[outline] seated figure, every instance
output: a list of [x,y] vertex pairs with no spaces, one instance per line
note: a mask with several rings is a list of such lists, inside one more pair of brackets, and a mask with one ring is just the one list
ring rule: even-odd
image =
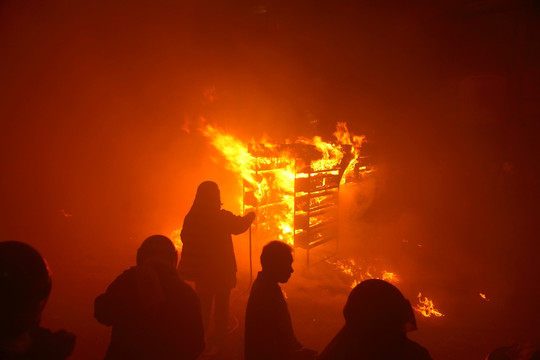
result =
[[350,359],[365,360],[430,360],[431,356],[425,348],[407,338],[406,333],[416,329],[414,314],[410,304],[396,287],[382,280],[372,279],[362,282],[353,289],[350,294],[344,309],[345,325],[320,355],[319,360],[346,360]]
[[69,357],[73,350],[75,343],[75,335],[62,330],[54,333],[40,326],[40,319],[51,290],[51,278],[49,270],[42,256],[33,248],[25,243],[12,241],[0,242],[0,360],[63,360]]
[[146,239],[138,250],[136,265],[127,270],[114,280],[105,293],[95,298],[94,317],[101,323],[112,327],[111,341],[106,356],[107,360],[119,359],[140,360],[158,359],[163,360],[195,360],[204,350],[204,334],[199,300],[192,288],[179,278],[176,271],[177,253],[174,244],[165,236],[155,235]]

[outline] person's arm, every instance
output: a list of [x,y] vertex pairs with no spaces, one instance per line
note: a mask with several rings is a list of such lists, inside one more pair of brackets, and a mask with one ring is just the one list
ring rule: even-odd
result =
[[230,232],[235,235],[239,235],[249,229],[250,225],[252,224],[255,219],[255,212],[250,212],[243,216],[236,216],[226,210],[228,225],[229,223]]
[[130,308],[127,301],[125,301],[127,295],[126,292],[126,288],[128,277],[127,272],[125,272],[117,278],[110,284],[105,293],[100,295],[95,299],[94,308],[94,316],[98,322],[108,326],[111,326],[120,319],[126,318],[130,316]]

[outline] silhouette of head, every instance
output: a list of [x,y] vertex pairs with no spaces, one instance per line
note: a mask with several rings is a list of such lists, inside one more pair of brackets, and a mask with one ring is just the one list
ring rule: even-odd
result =
[[178,256],[175,246],[170,239],[162,235],[153,235],[144,240],[137,252],[137,260],[136,258],[137,265],[142,265],[150,260],[154,260],[170,264],[175,268],[179,257]]
[[370,279],[362,282],[351,291],[343,311],[347,327],[363,331],[384,332],[404,332],[416,329],[414,315],[410,304],[396,287],[385,281],[377,279]]
[[287,244],[280,241],[272,241],[263,247],[263,249],[260,258],[263,272],[273,280],[282,283],[286,283],[294,271],[292,267],[293,258],[292,254],[293,248]]
[[13,241],[0,242],[0,339],[6,339],[16,337],[30,328],[39,324],[41,312],[48,298],[51,288],[51,279],[49,270],[44,260],[37,250],[25,243]]
[[221,207],[220,191],[218,186],[215,182],[211,181],[205,181],[198,186],[196,196],[192,207],[199,209],[212,210],[219,210]]

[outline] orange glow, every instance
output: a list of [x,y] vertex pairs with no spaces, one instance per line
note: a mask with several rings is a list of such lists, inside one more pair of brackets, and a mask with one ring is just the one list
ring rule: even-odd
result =
[[[308,169],[328,174],[338,175],[339,171],[337,167],[346,155],[350,161],[340,183],[346,183],[348,174],[354,169],[360,155],[359,150],[364,137],[354,136],[349,133],[345,123],[338,123],[335,135],[338,142],[332,143],[323,141],[321,137],[316,136],[311,139],[305,138],[300,138],[281,146],[271,142],[266,139],[256,142],[252,139],[249,144],[245,143],[231,135],[208,124],[201,130],[204,135],[209,138],[211,143],[226,159],[225,167],[240,177],[243,181],[244,189],[252,191],[257,204],[244,204],[244,209],[256,211],[259,221],[263,213],[265,222],[257,221],[258,225],[269,233],[276,233],[279,239],[293,245],[295,232],[294,222],[295,206],[295,187],[296,179],[308,178],[310,174],[298,169]],[[294,144],[303,144],[313,146],[320,156],[307,164],[303,163],[292,151]],[[315,226],[325,219],[313,217],[309,219],[309,226]],[[326,199],[322,196],[312,198],[313,205],[317,202],[322,203]],[[265,154],[262,156],[254,156],[253,153]],[[303,215],[298,210],[295,215]],[[326,185],[324,178],[321,186]],[[304,194],[297,191],[297,196]],[[303,231],[298,229],[296,235]],[[362,169],[367,173],[368,169]]]
[[487,294],[482,293],[478,294],[480,295],[480,297],[486,301],[490,301],[489,297],[488,299],[486,295]]
[[362,266],[357,265],[354,259],[348,259],[343,261],[341,260],[333,261],[327,260],[327,264],[328,263],[335,266],[339,270],[346,275],[352,278],[352,281],[349,287],[353,288],[360,283],[365,280],[370,279],[381,279],[394,284],[398,283],[399,279],[395,273],[387,271],[388,270],[379,271],[373,266],[368,266],[365,268],[360,267]]
[[435,309],[433,302],[433,301],[425,297],[422,300],[422,295],[419,291],[418,298],[419,303],[414,307],[415,310],[425,317],[432,317],[430,316],[440,317],[444,316],[439,310]]

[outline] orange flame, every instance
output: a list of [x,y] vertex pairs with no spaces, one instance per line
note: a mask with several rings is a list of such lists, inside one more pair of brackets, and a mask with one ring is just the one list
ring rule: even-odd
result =
[[[257,157],[252,155],[249,150],[248,144],[208,124],[202,130],[203,134],[210,139],[211,144],[224,156],[227,161],[225,165],[227,169],[239,175],[242,180],[253,190],[253,194],[257,201],[258,210],[266,210],[266,218],[271,218],[270,222],[266,224],[267,230],[278,229],[278,238],[292,245],[294,241],[294,222],[295,180],[310,176],[306,173],[297,173],[297,165],[295,156],[283,148],[266,140],[257,143],[252,139],[250,143],[251,149],[270,150],[271,156],[265,157]],[[321,155],[320,159],[313,160],[308,166],[314,171],[338,172],[335,168],[345,156],[351,159],[342,179],[342,183],[346,181],[348,175],[354,168],[360,155],[359,150],[364,137],[354,136],[349,133],[345,123],[338,123],[335,135],[337,140],[336,144],[323,141],[321,137],[316,136],[312,139],[300,138],[291,143],[313,145]],[[310,218],[310,227],[318,224],[323,219]],[[261,176],[266,172],[273,172],[271,177]],[[315,201],[324,201],[323,197],[312,199]]]
[[369,279],[381,279],[394,284],[398,283],[399,281],[398,277],[395,273],[387,271],[388,270],[379,271],[373,266],[368,266],[365,268],[360,267],[362,266],[357,265],[354,259],[349,259],[344,261],[340,260],[333,261],[327,260],[327,264],[328,263],[335,266],[339,270],[346,275],[352,278],[352,281],[349,287],[353,288],[363,281]]
[[487,294],[482,293],[478,294],[480,295],[480,297],[486,301],[490,301],[489,297],[488,299],[486,295]]
[[419,291],[418,298],[419,304],[416,305],[414,309],[422,315],[426,317],[431,317],[432,315],[436,317],[440,317],[444,316],[439,310],[435,309],[433,302],[433,301],[425,297],[422,300],[422,295]]
[[180,235],[181,233],[181,229],[176,229],[171,232],[170,237],[171,240],[175,246],[178,252],[179,251],[180,252],[182,248],[182,244]]

